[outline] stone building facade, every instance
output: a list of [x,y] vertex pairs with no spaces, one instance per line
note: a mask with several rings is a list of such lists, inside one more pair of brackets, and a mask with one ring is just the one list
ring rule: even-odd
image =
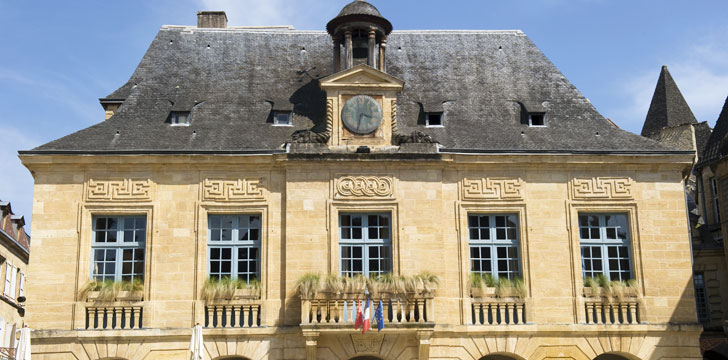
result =
[[[358,0],[346,6],[324,31],[228,27],[223,13],[200,13],[198,26],[163,26],[128,83],[102,100],[108,120],[19,155],[35,178],[33,273],[36,279],[28,288],[30,321],[34,329],[33,354],[41,359],[187,359],[192,325],[203,324],[204,349],[211,359],[700,359],[683,186],[695,154],[620,130],[600,115],[521,31],[398,31],[369,3]],[[367,299],[359,274],[369,278],[368,297],[383,308],[383,331],[355,331],[350,312],[355,301]],[[119,284],[104,296],[105,284]]]
[[26,280],[28,272],[30,236],[24,231],[25,222],[24,217],[14,214],[10,202],[0,201],[0,267],[0,279],[3,279],[2,290],[0,297],[0,360],[4,356],[13,357],[17,346],[17,336],[16,331],[25,325],[24,310]]

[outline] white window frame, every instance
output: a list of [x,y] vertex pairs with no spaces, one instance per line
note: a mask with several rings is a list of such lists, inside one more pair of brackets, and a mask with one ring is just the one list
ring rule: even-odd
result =
[[12,273],[12,269],[13,267],[10,262],[6,262],[5,279],[4,291],[3,293],[6,297],[10,297],[11,291],[12,277],[11,279]]
[[[132,281],[138,277],[144,283],[147,250],[146,252],[146,241],[148,228],[146,215],[103,215],[99,214],[92,217],[92,231],[90,265],[90,279],[121,281],[126,279]],[[117,219],[116,237],[116,241],[112,242],[97,242],[97,231],[104,231],[107,235],[107,239],[110,232],[105,229],[97,229],[97,220],[102,218],[107,219]],[[105,256],[110,253],[114,253],[114,273],[113,278],[107,275],[105,271],[99,274],[96,270],[97,251],[103,251]],[[143,252],[141,263],[141,273],[134,272],[134,266],[140,261],[133,258],[130,260],[123,260],[124,250],[133,250],[134,255],[139,251]],[[142,229],[143,233],[141,241],[124,241],[130,231],[132,236]],[[132,269],[131,273],[123,273],[123,266],[125,262],[131,263]],[[136,219],[143,219],[144,228],[141,228],[136,226]],[[134,226],[130,229],[125,226],[127,221],[135,221]],[[112,261],[102,260],[102,266]]]
[[[444,112],[427,112],[425,115],[425,124],[427,128],[440,128],[444,127],[444,122],[445,118],[444,116]],[[433,115],[438,115],[440,118],[439,124],[430,124],[430,116],[432,116]]]
[[[191,112],[187,111],[171,111],[169,115],[169,122],[171,126],[190,126],[191,120]],[[180,118],[184,118],[185,122],[180,122]]]
[[[273,114],[273,126],[289,127],[293,126],[293,115],[292,111],[274,111]],[[288,120],[287,122],[281,122],[279,116],[286,116]]]
[[[529,127],[547,127],[547,120],[546,113],[541,113],[535,112],[533,113],[529,113],[528,115],[528,119]],[[537,115],[542,117],[542,123],[543,124],[539,125],[533,123],[533,118],[531,118],[535,115]]]
[[[355,212],[343,212],[338,214],[339,272],[340,276],[352,276],[359,274],[368,277],[374,274],[381,274],[392,273],[393,269],[392,222],[392,217],[390,213],[376,212],[359,213]],[[352,249],[359,247],[361,250],[361,272],[357,271],[353,269],[353,262],[351,269],[345,270],[344,262],[348,260],[357,261],[358,257],[354,257],[352,253],[350,257],[344,257],[345,247]],[[353,228],[358,228],[358,226],[342,226],[342,218],[345,216],[352,216],[361,217],[361,239],[357,239],[353,238]],[[370,254],[371,248],[378,248],[379,255],[376,259],[383,261],[385,266],[381,267],[379,271],[373,271],[369,268]],[[370,228],[387,228],[387,233],[385,237],[377,238],[370,238],[369,233]],[[387,217],[387,225],[369,225],[369,216]],[[344,234],[347,228],[351,233],[347,238]],[[381,254],[384,249],[385,254]]]
[[[631,232],[630,217],[628,213],[618,212],[611,213],[593,212],[579,212],[577,216],[577,221],[580,249],[579,254],[581,261],[582,275],[582,279],[587,279],[587,272],[592,273],[598,272],[602,274],[612,281],[620,280],[624,281],[636,278],[633,252],[631,242],[632,236]],[[615,217],[620,216],[624,218],[625,224],[626,236],[623,240],[619,238],[618,230],[614,229],[616,238],[609,238],[608,231],[613,228],[606,225],[606,216],[611,216]],[[617,270],[618,278],[611,277],[612,270],[610,264],[610,260],[614,260],[618,262],[625,259],[627,260],[629,277],[625,278],[621,276],[624,270],[621,267]],[[596,216],[598,219],[598,226],[582,226],[581,219],[582,216]],[[586,267],[587,260],[584,255],[588,246],[590,256],[588,259],[591,269],[587,270]],[[594,260],[601,261],[601,271],[594,270]],[[617,256],[616,258],[609,256],[609,249],[616,247]],[[626,258],[621,256],[619,247],[626,247]],[[598,229],[598,238],[592,238],[592,229]],[[585,230],[589,231],[589,238],[583,238],[581,232]],[[593,248],[599,248],[600,253],[597,258],[593,253]]]
[[22,272],[20,272],[20,277],[19,288],[18,297],[24,296],[24,290],[25,274]]
[[[224,249],[229,249],[231,253],[230,262],[230,279],[238,279],[242,276],[239,266],[241,261],[246,261],[239,258],[239,251],[242,249],[247,249],[248,253],[254,248],[257,254],[255,260],[256,268],[254,272],[248,271],[242,272],[245,277],[244,281],[249,282],[254,279],[261,280],[261,241],[263,229],[262,222],[263,217],[262,214],[208,214],[207,247],[207,277],[211,278],[214,276],[219,279],[224,277],[221,264],[216,273],[212,274],[212,261],[217,259],[212,259],[212,249],[220,249],[220,253]],[[232,220],[230,231],[230,240],[223,240],[222,235],[222,231],[227,228],[222,227],[222,222],[226,219]],[[257,239],[250,239],[250,235],[248,240],[240,240],[240,231],[243,229],[248,230],[247,234],[252,234],[252,230],[257,230]],[[213,228],[213,218],[220,218],[221,228]],[[213,231],[221,230],[219,240],[213,240]],[[247,226],[241,226],[241,218],[247,217]],[[257,227],[253,226],[251,219],[253,217],[257,217]],[[249,257],[247,262],[251,261]],[[219,259],[221,263],[223,259]]]
[[[520,227],[517,213],[483,213],[471,212],[467,214],[468,236],[468,254],[471,273],[490,274],[493,278],[497,280],[501,273],[505,273],[510,280],[517,278],[522,278],[522,267],[521,263],[522,253],[520,243]],[[513,259],[509,253],[515,247],[516,255],[516,267],[515,271],[511,269],[511,261]],[[506,261],[506,267],[505,271],[499,271],[499,261]],[[502,260],[498,253],[500,248],[505,248],[506,256]],[[498,217],[504,217],[505,226],[497,226]],[[482,269],[482,261],[490,261],[490,267],[487,269]],[[479,254],[479,258],[473,259],[473,250],[477,248]],[[487,250],[490,254],[487,258],[482,257],[483,250]],[[507,226],[508,217],[514,222],[514,226]],[[477,219],[478,223],[475,227],[472,222],[473,218]],[[484,226],[481,221],[487,218],[488,224]],[[508,235],[510,229],[516,237],[514,238]],[[487,233],[487,239],[483,239],[483,230]],[[478,232],[478,238],[473,238],[474,231]],[[480,269],[476,270],[476,260]]]
[[14,301],[16,301],[16,290],[18,274],[18,268],[14,266],[12,268],[11,283],[10,298]]

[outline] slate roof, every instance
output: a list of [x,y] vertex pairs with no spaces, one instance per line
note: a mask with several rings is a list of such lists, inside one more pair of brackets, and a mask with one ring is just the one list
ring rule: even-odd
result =
[[[333,73],[331,37],[324,31],[225,29],[199,29],[195,27],[163,26],[128,82],[106,98],[123,100],[123,104],[111,119],[22,153],[231,153],[282,151],[294,131],[309,129],[321,131],[325,128],[325,96],[317,80]],[[675,150],[657,142],[619,129],[604,118],[521,31],[395,31],[388,37],[387,72],[405,81],[405,87],[398,99],[399,128],[403,134],[420,131],[430,135],[442,145],[442,151],[511,152],[584,152],[663,153]],[[170,111],[179,108],[191,109],[191,126],[173,127],[165,122]],[[294,109],[294,127],[272,127],[271,110]],[[444,128],[424,128],[424,114],[428,111],[444,111]],[[547,127],[528,127],[526,111],[546,110]]]
[[647,136],[655,133],[664,128],[687,124],[698,124],[694,115],[668,70],[667,65],[662,67],[641,134]]
[[711,162],[719,159],[723,156],[728,155],[728,97],[727,97],[721,112],[713,130],[708,140],[701,162],[704,163]]

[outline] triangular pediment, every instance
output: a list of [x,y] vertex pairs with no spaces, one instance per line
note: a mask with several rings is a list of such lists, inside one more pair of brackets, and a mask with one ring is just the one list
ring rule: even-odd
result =
[[391,89],[402,90],[404,81],[373,68],[367,65],[362,64],[354,67],[331,75],[320,80],[322,89],[333,88],[340,88],[357,87],[355,88],[367,87]]

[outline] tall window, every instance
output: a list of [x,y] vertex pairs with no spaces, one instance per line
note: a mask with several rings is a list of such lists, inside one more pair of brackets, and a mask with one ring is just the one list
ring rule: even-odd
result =
[[521,276],[520,270],[518,224],[518,219],[516,214],[502,215],[492,215],[470,214],[468,218],[469,238],[471,273],[489,274],[495,278],[502,277],[512,279]]
[[711,178],[711,189],[713,200],[713,204],[715,217],[714,218],[714,223],[720,223],[720,210],[718,192],[718,188],[717,181],[715,178]]
[[694,276],[694,284],[696,300],[697,312],[698,320],[701,322],[709,322],[709,316],[707,300],[704,276],[702,273],[695,273]]
[[366,277],[391,272],[391,245],[390,218],[388,214],[340,214],[340,236],[339,240],[341,265],[341,276],[353,276],[360,273]]
[[146,237],[146,216],[94,216],[93,221],[92,262],[92,278],[101,281],[131,281],[135,279],[143,280],[144,276],[145,243]]
[[225,277],[243,280],[247,282],[259,278],[260,264],[260,249],[261,215],[210,215],[208,219],[208,269],[209,277],[220,279]]
[[579,214],[580,237],[582,264],[583,278],[592,277],[603,275],[613,281],[626,280],[632,279],[630,252],[630,241],[629,228],[626,214]]

